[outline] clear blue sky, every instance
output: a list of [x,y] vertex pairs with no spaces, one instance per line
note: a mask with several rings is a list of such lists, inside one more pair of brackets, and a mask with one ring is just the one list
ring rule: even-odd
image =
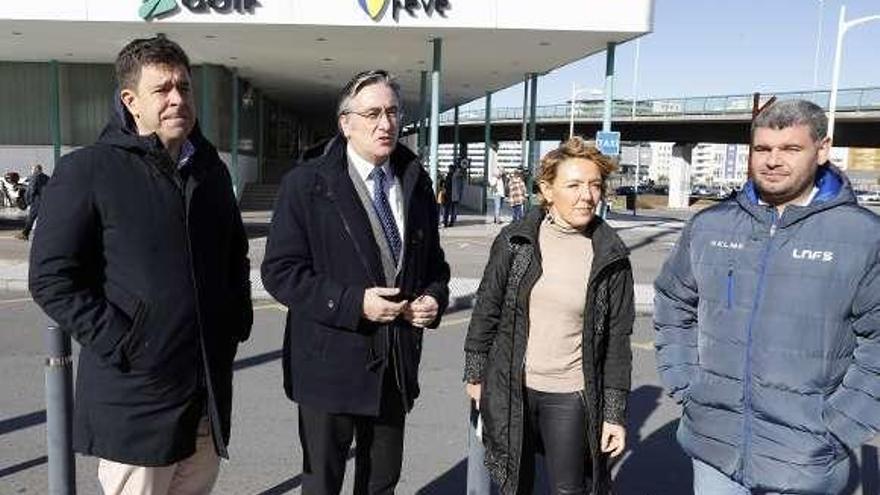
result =
[[[641,38],[636,96],[640,98],[656,98],[801,90],[812,90],[820,4],[822,8],[822,31],[819,60],[818,86],[821,90],[830,88],[840,6],[845,3],[847,20],[880,13],[880,0],[671,0],[655,0],[654,31]],[[844,38],[840,88],[880,86],[880,21],[873,21],[850,28]],[[538,104],[562,103],[570,98],[572,81],[580,88],[603,88],[606,53],[602,52],[538,78]],[[633,93],[635,40],[617,47],[614,88],[615,97],[630,98]],[[522,84],[493,95],[493,107],[522,106]],[[465,108],[482,108],[485,102],[481,99],[470,104]]]

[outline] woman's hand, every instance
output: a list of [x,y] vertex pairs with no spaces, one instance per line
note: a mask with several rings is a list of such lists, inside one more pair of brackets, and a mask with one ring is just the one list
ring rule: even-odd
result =
[[470,399],[474,400],[478,410],[479,408],[481,393],[481,384],[477,383],[466,383],[466,392]]
[[616,457],[623,453],[625,446],[625,441],[626,431],[624,426],[607,422],[603,422],[601,438],[601,448],[602,452],[609,453],[610,457]]

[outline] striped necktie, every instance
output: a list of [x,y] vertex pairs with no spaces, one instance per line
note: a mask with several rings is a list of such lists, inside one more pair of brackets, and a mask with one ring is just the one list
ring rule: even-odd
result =
[[373,181],[374,192],[372,201],[374,209],[379,219],[388,245],[391,250],[395,265],[397,264],[400,256],[402,245],[400,234],[386,193],[386,174],[383,168],[376,166],[369,176]]

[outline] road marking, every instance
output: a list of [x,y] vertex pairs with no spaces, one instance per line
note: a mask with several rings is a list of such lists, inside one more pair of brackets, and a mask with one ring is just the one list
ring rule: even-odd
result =
[[4,300],[0,300],[0,305],[11,304],[13,304],[23,302],[27,302],[32,301],[32,298],[28,297],[29,298],[12,299]]
[[471,319],[469,315],[468,317],[455,319],[453,320],[443,320],[439,326],[441,327],[458,325],[462,323],[467,322]]
[[655,349],[654,344],[652,341],[645,342],[633,341],[631,343],[631,347],[642,350],[652,351]]
[[253,308],[254,311],[269,309],[273,309],[283,311],[287,309],[284,305],[277,303],[267,303],[269,304],[254,305]]

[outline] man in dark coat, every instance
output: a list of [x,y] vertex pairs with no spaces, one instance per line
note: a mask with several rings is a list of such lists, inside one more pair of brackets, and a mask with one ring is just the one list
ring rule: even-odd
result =
[[358,75],[345,87],[338,108],[339,135],[326,145],[320,155],[293,169],[283,181],[274,213],[262,269],[263,286],[288,309],[283,355],[285,392],[299,407],[299,433],[303,451],[303,495],[336,494],[341,490],[349,446],[356,437],[355,494],[392,494],[400,476],[405,416],[419,393],[417,377],[424,328],[436,328],[448,301],[449,269],[439,242],[437,210],[429,177],[414,154],[397,143],[400,111],[398,85],[385,71],[368,71]]
[[36,303],[82,346],[78,366],[74,420],[74,448],[78,452],[99,457],[99,477],[105,493],[169,494],[210,492],[217,475],[220,456],[227,457],[232,396],[232,366],[238,343],[248,337],[252,321],[246,238],[227,169],[214,148],[196,127],[188,58],[179,46],[162,37],[134,40],[120,52],[115,66],[120,89],[116,112],[95,144],[61,158],[47,187],[31,254],[30,289]]
[[43,190],[49,179],[47,175],[43,173],[42,165],[36,163],[32,170],[32,174],[28,180],[27,189],[25,195],[26,203],[28,206],[28,214],[24,229],[19,234],[17,237],[22,240],[28,240],[30,234],[35,223],[39,210]]

